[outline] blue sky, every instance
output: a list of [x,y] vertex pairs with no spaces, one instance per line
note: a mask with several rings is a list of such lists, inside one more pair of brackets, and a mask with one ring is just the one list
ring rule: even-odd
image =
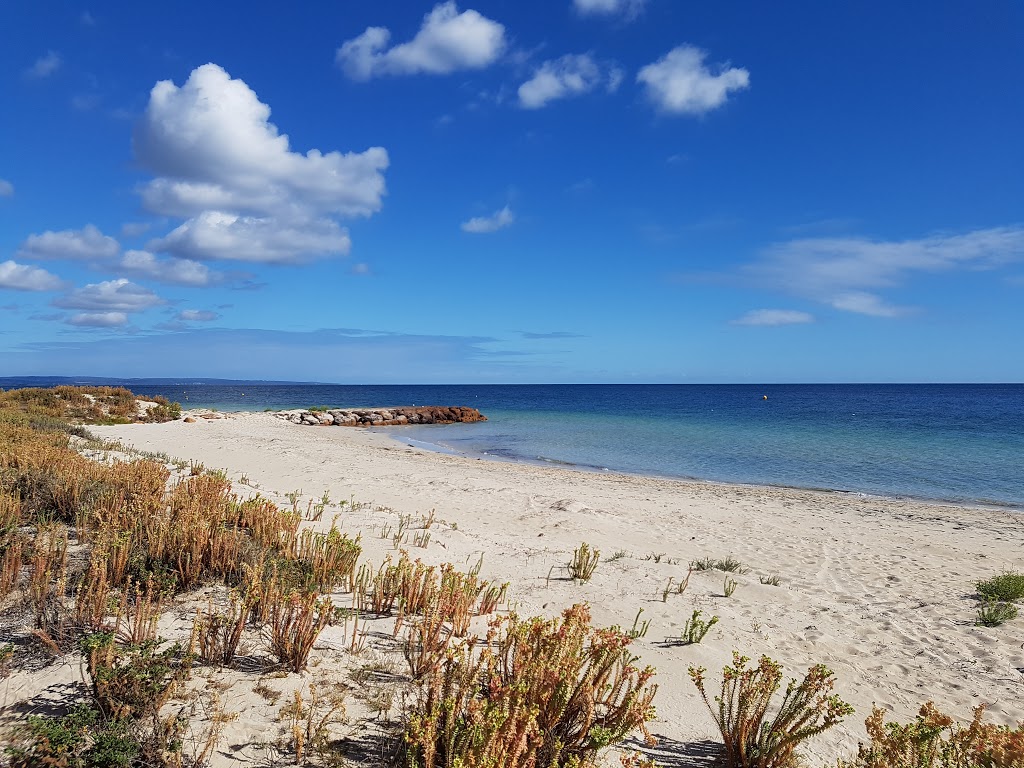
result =
[[208,376],[360,383],[503,382],[1024,381],[1024,300],[1024,11],[1018,3],[683,3],[676,0],[578,0],[381,3],[351,1],[287,6],[257,2],[154,4],[4,3],[0,9],[0,375]]

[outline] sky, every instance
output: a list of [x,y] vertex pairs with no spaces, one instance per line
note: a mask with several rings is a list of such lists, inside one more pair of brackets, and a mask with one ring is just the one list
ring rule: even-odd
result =
[[493,0],[297,3],[221,0],[214,3],[6,2],[0,12],[0,376],[210,377],[350,383],[745,382],[1024,382],[1024,5],[1015,2],[686,3],[675,0]]

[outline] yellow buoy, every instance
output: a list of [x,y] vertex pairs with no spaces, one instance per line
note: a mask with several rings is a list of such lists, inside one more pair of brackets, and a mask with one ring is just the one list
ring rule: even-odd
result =
[[763,400],[768,400],[768,396],[766,395],[764,395],[763,398]]

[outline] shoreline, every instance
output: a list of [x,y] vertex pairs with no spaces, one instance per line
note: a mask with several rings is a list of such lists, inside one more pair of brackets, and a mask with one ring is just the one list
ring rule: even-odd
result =
[[[637,472],[577,463],[555,459],[535,458],[513,455],[505,456],[483,452],[479,453],[464,451],[441,444],[413,438],[403,438],[400,431],[407,427],[389,426],[385,427],[358,427],[368,432],[384,435],[395,441],[408,445],[410,439],[420,449],[439,454],[504,463],[543,467],[548,467],[599,475],[617,475],[700,484],[814,492],[826,494],[837,494],[868,499],[917,502],[927,504],[1024,514],[1024,503],[939,498],[906,494],[888,494],[819,486],[803,486],[778,483],[731,481],[654,472]],[[258,413],[251,411],[233,411],[232,413]],[[437,425],[441,427],[452,427],[457,425]]]
[[[415,559],[464,567],[485,555],[484,578],[511,583],[509,607],[521,615],[554,615],[577,601],[591,604],[596,626],[629,626],[641,608],[652,629],[636,643],[636,652],[659,671],[658,718],[651,729],[667,743],[717,739],[713,725],[685,672],[690,663],[717,673],[735,649],[755,658],[763,652],[782,663],[787,676],[796,676],[812,664],[825,663],[837,673],[837,693],[856,707],[856,715],[808,746],[809,755],[827,760],[854,752],[873,702],[905,721],[928,699],[962,721],[979,702],[991,704],[989,718],[1010,725],[1024,718],[1024,618],[994,629],[975,626],[974,582],[1008,569],[1024,570],[1024,517],[1007,511],[833,492],[722,484],[472,458],[407,447],[382,430],[301,428],[267,414],[239,413],[206,421],[94,428],[97,436],[226,470],[238,493],[259,493],[288,508],[288,495],[299,492],[301,506],[327,492],[331,499],[352,501],[337,508],[339,525],[351,535],[362,535],[365,560],[377,564],[396,551],[379,533],[406,515],[416,520],[434,510],[438,521],[426,546],[403,545]],[[592,581],[578,586],[559,571],[583,541],[603,552]],[[682,582],[692,561],[736,557],[749,572],[694,571],[686,593],[662,595],[669,578]],[[682,646],[673,642],[694,609],[721,619],[702,644]],[[722,595],[723,575],[740,583],[734,597]],[[782,586],[763,583],[776,574]],[[318,648],[329,654],[330,636]]]

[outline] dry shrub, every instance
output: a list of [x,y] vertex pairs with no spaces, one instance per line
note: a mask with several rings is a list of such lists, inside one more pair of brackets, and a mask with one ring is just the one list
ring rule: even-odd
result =
[[163,608],[163,595],[155,588],[153,579],[149,577],[144,591],[140,584],[128,582],[122,590],[115,620],[118,641],[132,645],[139,645],[156,639],[157,623]]
[[704,684],[704,668],[689,667],[689,673],[717,724],[724,742],[726,768],[792,768],[798,764],[796,749],[800,743],[840,723],[846,715],[852,714],[853,708],[831,692],[834,686],[833,673],[823,665],[816,665],[808,671],[803,681],[791,680],[774,717],[768,720],[768,710],[782,680],[782,666],[763,655],[756,667],[747,667],[749,659],[733,651],[733,665],[724,667],[721,696],[715,698],[716,707],[709,700]]
[[339,588],[352,589],[357,562],[362,550],[359,536],[353,540],[332,525],[330,531],[325,534],[309,530],[303,531],[298,540],[297,557],[311,564],[314,587],[322,593],[332,592]]
[[905,724],[884,722],[884,711],[876,706],[865,724],[870,742],[859,746],[857,758],[849,762],[839,761],[839,768],[957,768],[1024,768],[1024,721],[1016,729],[982,722],[985,706],[976,707],[970,724],[957,723],[929,702],[922,706],[915,721]]
[[288,744],[294,756],[295,765],[306,764],[306,757],[310,751],[321,757],[330,751],[330,730],[332,725],[344,723],[346,715],[343,692],[335,692],[325,696],[314,682],[309,684],[309,701],[304,700],[301,689],[295,689],[291,700],[280,712],[280,718],[287,723]]
[[269,597],[269,645],[272,654],[291,671],[298,673],[304,669],[315,642],[320,633],[330,622],[333,612],[331,601],[314,592],[301,593],[293,592],[285,594],[279,592]]
[[21,508],[20,501],[16,496],[0,493],[0,598],[4,597],[17,585],[20,575],[26,543],[26,538],[19,529],[21,525]]
[[466,768],[551,768],[594,765],[599,751],[638,729],[646,733],[645,723],[655,716],[652,703],[657,687],[650,682],[654,669],[638,669],[628,649],[631,638],[613,630],[592,630],[587,606],[578,605],[566,610],[560,620],[533,619],[522,621],[515,617],[493,622],[487,645],[476,655],[471,641],[450,649],[445,661],[424,680],[419,698],[407,713],[405,765],[420,768],[439,768],[457,765]]
[[37,527],[30,564],[30,571],[28,597],[33,613],[37,637],[53,651],[55,647],[63,651],[67,650],[72,634],[65,598],[67,589],[67,528],[61,524],[53,523]]
[[206,663],[221,666],[226,666],[231,664],[237,652],[245,626],[248,608],[242,599],[232,594],[229,613],[215,612],[210,603],[205,612],[199,609],[193,626],[192,647],[197,653],[198,658]]
[[106,630],[106,617],[111,611],[111,586],[107,566],[102,557],[103,553],[93,550],[89,568],[78,585],[75,598],[75,625],[88,632],[100,632]]

